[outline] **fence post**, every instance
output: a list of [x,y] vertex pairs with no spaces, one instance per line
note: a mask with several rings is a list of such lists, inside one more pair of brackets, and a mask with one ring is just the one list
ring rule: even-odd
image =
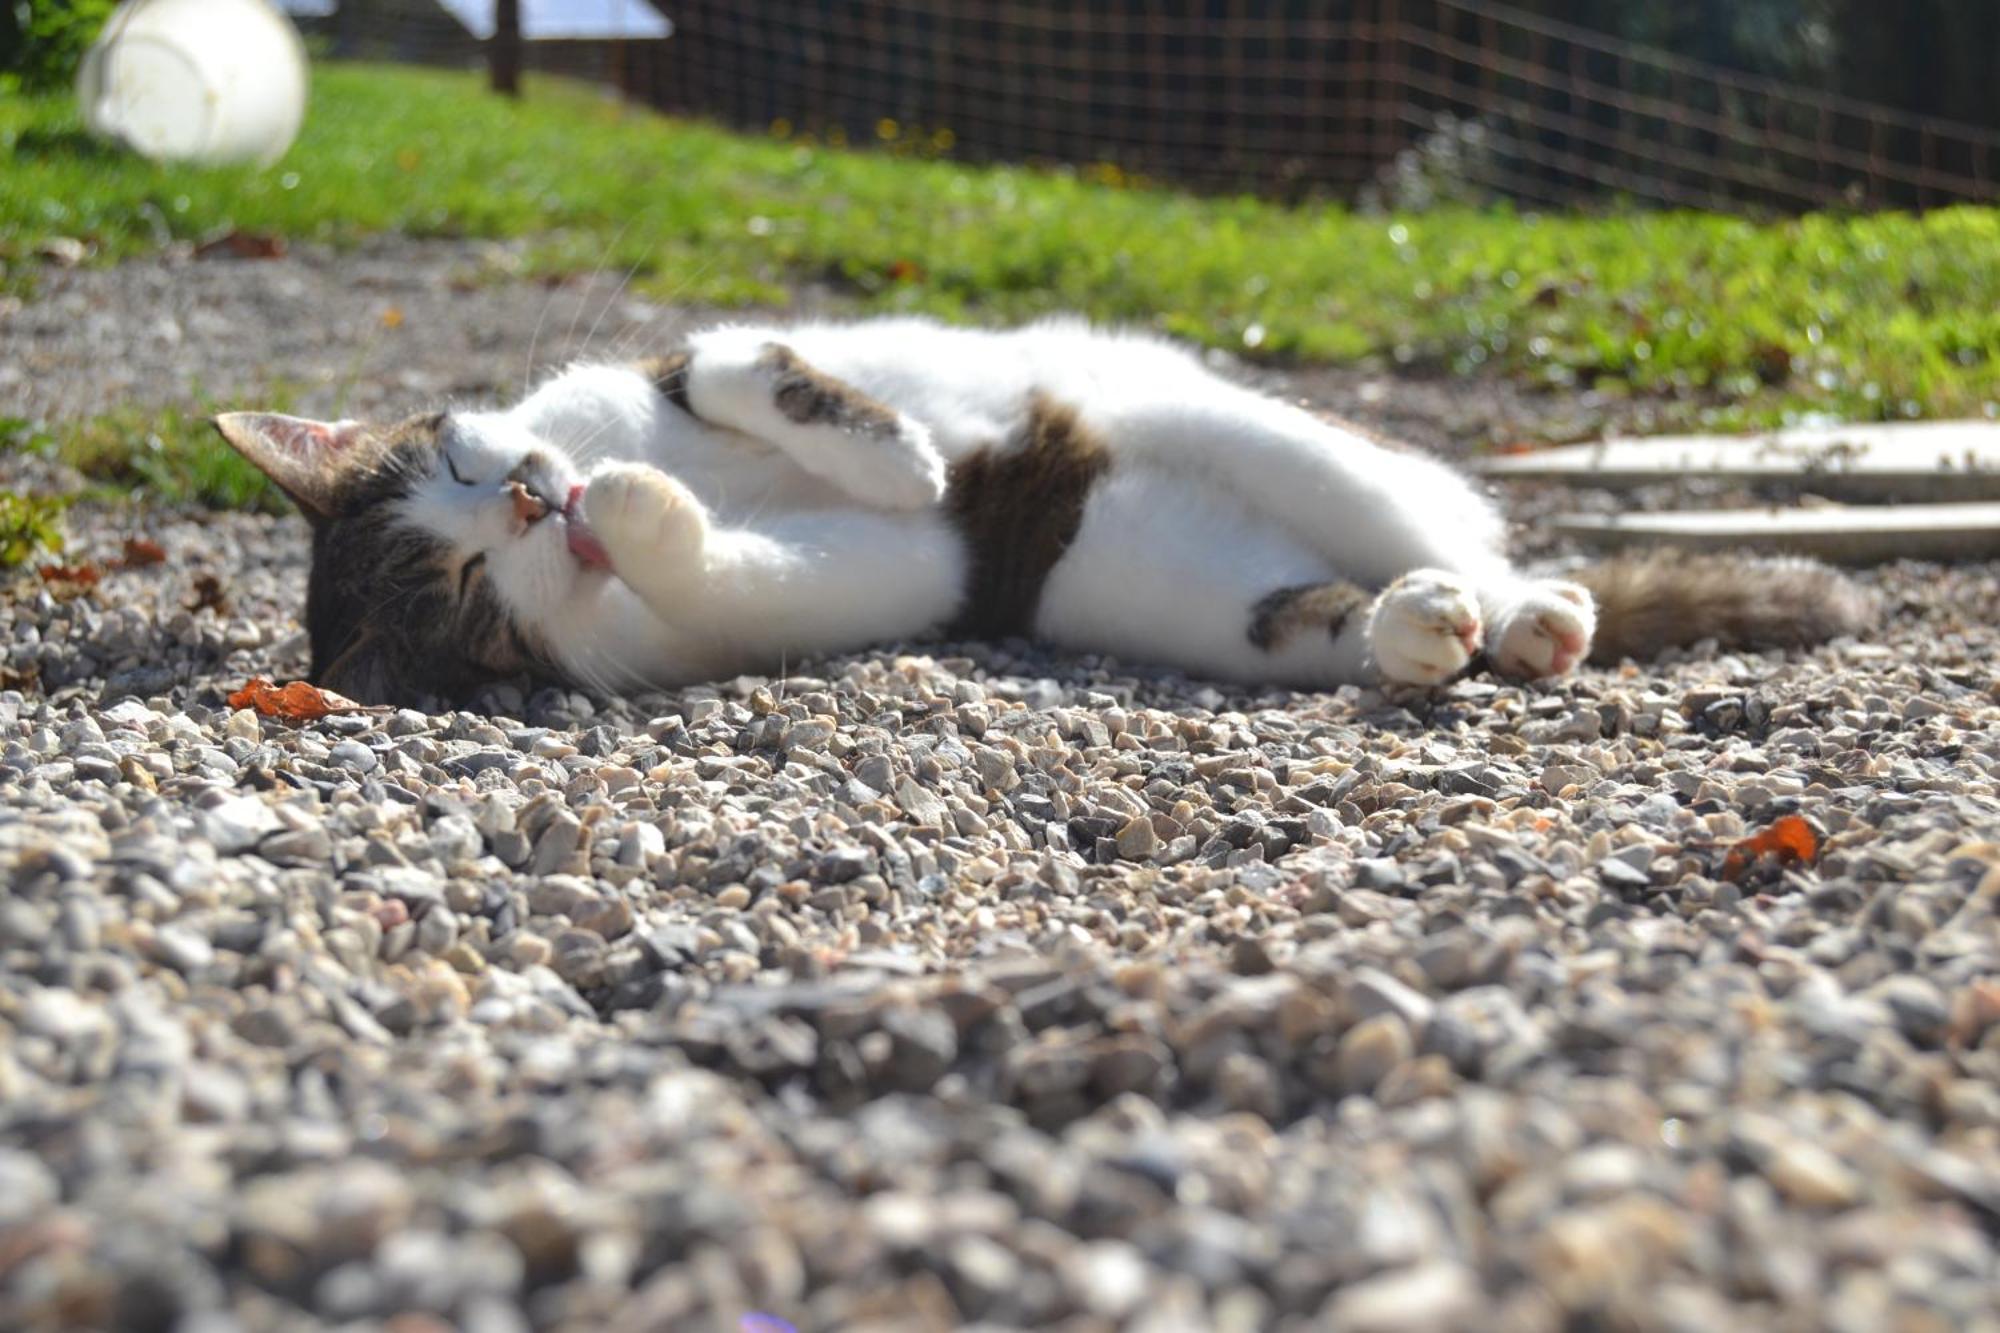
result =
[[510,97],[519,97],[522,59],[519,0],[496,0],[494,33],[488,44],[490,79],[492,91]]
[[1393,162],[1400,149],[1403,129],[1402,118],[1408,95],[1404,83],[1402,67],[1402,24],[1399,0],[1384,0],[1378,12],[1379,61],[1381,68],[1376,112],[1378,137],[1375,154],[1377,170]]

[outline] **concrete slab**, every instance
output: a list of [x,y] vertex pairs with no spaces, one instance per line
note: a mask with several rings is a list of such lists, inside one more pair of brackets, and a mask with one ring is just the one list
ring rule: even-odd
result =
[[1952,561],[2000,558],[2000,502],[1959,504],[1797,507],[1748,510],[1655,512],[1613,516],[1567,515],[1554,519],[1555,529],[1601,550],[1648,545],[1676,546],[1691,550],[1745,549],[1808,555],[1835,563],[1870,564],[1905,558]]
[[1779,485],[1836,499],[1864,501],[2000,501],[2000,421],[1944,421],[1792,429],[1758,436],[1689,435],[1614,439],[1480,460],[1477,470],[1493,478],[1546,480],[1574,485],[1620,489],[1697,477],[1753,485]]

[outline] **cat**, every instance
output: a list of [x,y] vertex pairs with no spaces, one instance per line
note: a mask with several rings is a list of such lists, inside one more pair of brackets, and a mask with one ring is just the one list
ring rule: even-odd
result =
[[1061,318],[994,332],[895,318],[786,327],[727,325],[693,334],[678,351],[630,365],[577,363],[505,410],[428,413],[385,428],[250,412],[217,417],[219,432],[295,501],[313,527],[306,614],[314,682],[368,703],[444,698],[523,672],[613,692],[778,670],[788,661],[941,631],[960,637],[1020,636],[1244,684],[1316,689],[1375,683],[1436,687],[1483,663],[1502,676],[1529,680],[1713,636],[1732,646],[1792,646],[1862,629],[1871,609],[1854,585],[1820,565],[1661,557],[1605,564],[1567,581],[1526,576],[1507,561],[1501,514],[1469,481],[1435,458],[1386,447],[1217,375],[1187,350],[1158,338]]

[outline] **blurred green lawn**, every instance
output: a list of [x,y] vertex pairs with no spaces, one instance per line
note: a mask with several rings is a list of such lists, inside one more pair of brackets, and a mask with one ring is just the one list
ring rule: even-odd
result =
[[888,151],[852,152],[658,117],[577,86],[539,80],[520,104],[489,95],[473,75],[334,64],[316,68],[312,112],[291,154],[269,170],[158,168],[94,144],[81,134],[67,97],[0,101],[0,263],[9,286],[32,287],[36,247],[53,236],[86,238],[108,259],[231,226],[338,242],[385,229],[422,236],[533,237],[532,263],[543,271],[632,270],[636,290],[688,302],[783,304],[799,279],[832,279],[863,307],[995,319],[1066,309],[1154,326],[1255,357],[1357,361],[1509,376],[1531,383],[1641,392],[1681,400],[1674,418],[1737,426],[1823,412],[1854,418],[1983,414],[2000,398],[2000,212],[1962,207],[1926,215],[1822,216],[1766,223],[1688,213],[1539,218],[1502,211],[1366,217],[1335,206],[1283,207],[1246,198],[1198,198],[1125,182],[1111,169],[977,168],[913,155],[885,124]]

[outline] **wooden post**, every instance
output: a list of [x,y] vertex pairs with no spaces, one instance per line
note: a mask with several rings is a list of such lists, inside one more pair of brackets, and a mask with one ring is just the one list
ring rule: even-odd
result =
[[20,14],[13,3],[0,3],[0,69],[11,68],[21,52],[24,42]]
[[494,92],[517,99],[520,95],[522,52],[519,0],[495,0],[495,31],[489,42],[489,62],[491,86]]

